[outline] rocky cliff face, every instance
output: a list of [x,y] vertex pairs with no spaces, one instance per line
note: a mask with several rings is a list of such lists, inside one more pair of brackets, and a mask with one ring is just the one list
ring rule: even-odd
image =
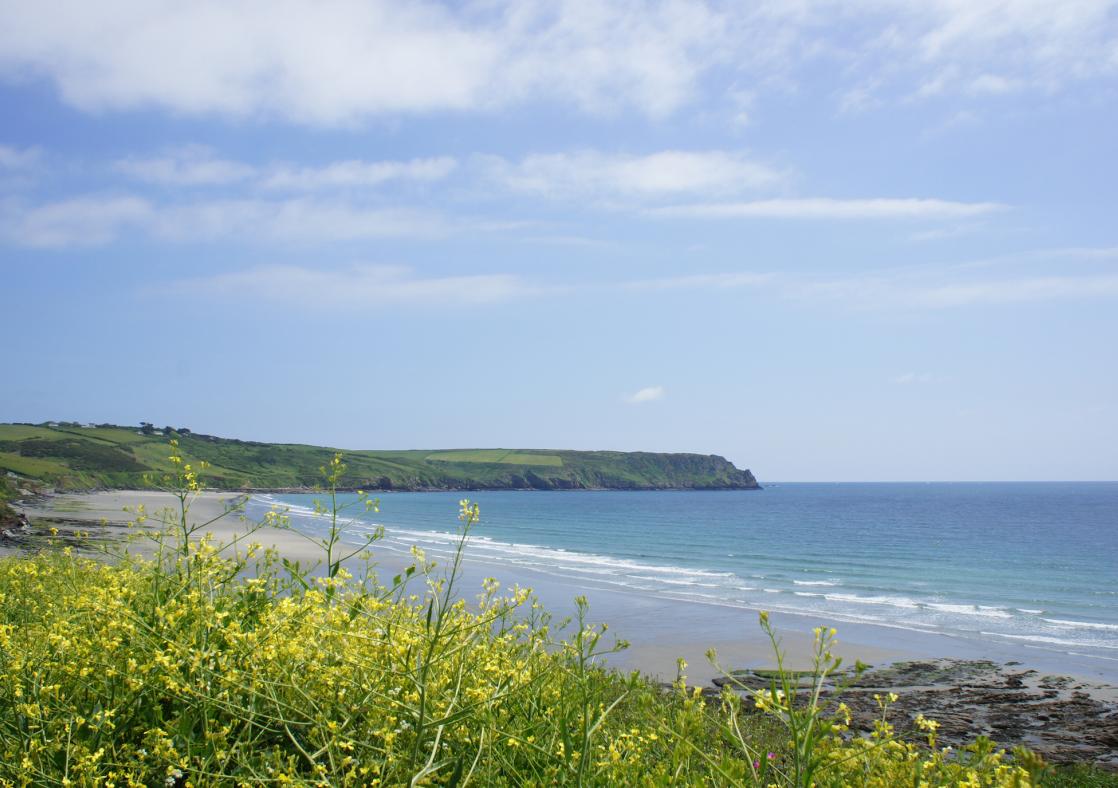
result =
[[751,471],[738,469],[723,457],[712,455],[604,452],[570,452],[579,455],[560,466],[488,465],[481,474],[476,463],[441,463],[437,478],[391,480],[391,487],[384,485],[385,479],[370,480],[369,488],[406,490],[439,489],[575,490],[584,489],[633,490],[684,489],[709,490],[741,489],[746,490],[761,489]]

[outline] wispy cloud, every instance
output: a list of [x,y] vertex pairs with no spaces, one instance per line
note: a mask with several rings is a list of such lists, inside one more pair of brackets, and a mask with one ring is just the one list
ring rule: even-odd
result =
[[720,219],[735,218],[808,219],[854,220],[859,219],[955,219],[981,216],[1006,210],[1008,206],[993,202],[962,202],[928,198],[879,198],[857,199],[813,198],[783,198],[738,202],[686,204],[650,209],[650,213],[661,216]]
[[470,227],[468,220],[457,220],[452,224],[437,213],[396,208],[387,208],[344,200],[303,198],[275,200],[251,198],[212,199],[160,204],[135,195],[87,195],[38,205],[12,200],[0,203],[0,239],[12,244],[34,247],[81,247],[110,244],[127,233],[167,242],[190,243],[229,240],[245,243],[312,242],[341,242],[388,238],[433,238]]
[[[856,7],[829,6],[824,0],[809,4],[817,16],[805,14],[804,18],[824,19],[834,31],[824,52],[838,50],[836,58],[845,65],[843,85],[838,92],[840,105],[849,110],[872,108],[895,101],[918,101],[955,95],[976,100],[1028,90],[1041,96],[1051,96],[1078,82],[1109,77],[1118,71],[1118,61],[1112,56],[1118,35],[1112,0],[1073,0],[1059,4],[1031,2],[1027,0],[935,0],[917,5],[895,2],[863,4]],[[833,39],[845,34],[856,43],[844,48]],[[797,25],[796,41],[807,32],[804,25]]]
[[749,95],[790,88],[826,67],[833,76],[839,103],[849,109],[952,94],[979,97],[1025,90],[1049,96],[1074,83],[1113,76],[1118,70],[1118,23],[1111,0],[1067,0],[1058,4],[1025,0],[933,0],[917,4],[894,1],[842,5],[828,0],[767,0],[748,4],[695,0],[599,3],[499,0],[483,3],[444,4],[426,0],[398,4],[385,0],[336,0],[329,5],[207,0],[178,5],[165,0],[146,6],[140,23],[135,5],[127,0],[70,3],[7,3],[0,32],[0,69],[10,74],[44,74],[67,103],[91,111],[160,107],[182,114],[281,118],[313,125],[340,126],[390,114],[482,110],[518,103],[556,102],[595,114],[630,109],[660,117],[694,103],[699,95],[723,96],[727,116],[741,120],[743,91],[725,84],[749,84]]
[[162,155],[145,157],[131,156],[114,162],[114,169],[125,176],[153,184],[181,186],[223,185],[245,180],[255,175],[255,168],[244,163],[218,158],[208,146],[191,145],[169,150]]
[[295,167],[279,165],[271,168],[264,173],[261,184],[264,188],[280,190],[295,190],[302,191],[334,188],[378,186],[390,181],[436,181],[447,177],[458,165],[453,157],[442,156],[404,161],[378,161],[374,162],[354,160],[336,162],[320,167]]
[[998,95],[1018,91],[1024,88],[1023,83],[1018,80],[1008,78],[996,74],[984,73],[972,79],[967,86],[968,92],[979,95]]
[[146,200],[132,196],[95,196],[91,195],[34,206],[11,200],[0,204],[0,239],[23,246],[43,248],[83,247],[100,245],[113,241],[126,229],[143,227],[153,218],[153,208]]
[[908,236],[910,240],[921,243],[930,242],[954,238],[978,231],[983,225],[979,222],[964,222],[947,226],[935,227],[913,232]]
[[663,386],[658,385],[642,388],[631,394],[624,397],[624,401],[629,404],[642,404],[657,401],[663,399],[666,393]]
[[1076,260],[1086,263],[1118,259],[1118,250],[1106,247],[1042,250],[965,264],[897,268],[887,271],[838,275],[753,271],[691,274],[623,282],[616,286],[627,291],[647,292],[688,290],[722,292],[738,289],[747,289],[794,301],[833,304],[842,308],[867,311],[930,310],[1082,300],[1118,298],[1118,274],[1092,267],[1057,275],[1005,271],[999,277],[986,270],[997,265],[1021,264],[1042,265],[1053,259]]
[[642,155],[616,154],[593,151],[535,154],[514,162],[498,157],[480,157],[489,178],[512,190],[550,197],[622,197],[653,198],[695,194],[738,194],[776,185],[785,177],[777,170],[737,152],[717,150],[699,151],[666,150]]
[[528,285],[516,276],[505,274],[454,276],[420,276],[410,267],[378,264],[355,264],[343,267],[321,268],[287,265],[269,265],[207,277],[181,280],[172,284],[173,291],[205,297],[250,297],[310,308],[353,308],[372,309],[389,306],[477,306],[537,295],[541,289]]
[[596,112],[608,112],[621,104],[655,116],[671,112],[691,99],[698,74],[717,56],[712,44],[720,35],[720,14],[702,2],[588,4],[501,0],[495,3],[448,5],[429,0],[401,3],[384,0],[337,0],[326,6],[244,0],[237,2],[204,1],[184,5],[164,2],[145,8],[141,25],[134,5],[126,0],[104,0],[95,6],[80,1],[49,8],[30,3],[8,4],[0,31],[0,68],[48,75],[66,102],[89,111],[154,106],[182,113],[239,117],[276,116],[312,125],[339,126],[386,114],[479,109],[544,98]]
[[457,167],[457,161],[452,157],[445,156],[396,161],[343,160],[317,166],[301,166],[280,162],[259,166],[219,157],[209,146],[189,145],[168,150],[156,156],[130,156],[114,162],[114,169],[121,174],[140,181],[169,186],[222,186],[236,183],[267,190],[298,192],[378,186],[393,181],[409,181],[428,182],[445,178]]
[[345,201],[302,198],[282,200],[238,199],[203,201],[163,207],[153,216],[148,228],[153,235],[161,239],[177,242],[213,241],[229,239],[251,243],[288,241],[305,242],[339,242],[389,238],[433,238],[445,234],[450,229],[441,216],[427,212],[363,205]]
[[38,146],[21,148],[5,145],[0,145],[0,170],[25,170],[38,163],[42,155],[42,151]]

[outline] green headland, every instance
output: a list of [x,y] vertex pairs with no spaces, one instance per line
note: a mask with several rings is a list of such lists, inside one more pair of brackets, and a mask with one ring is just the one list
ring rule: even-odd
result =
[[[310,445],[254,442],[194,433],[186,428],[158,428],[146,423],[138,427],[51,422],[42,424],[0,424],[0,472],[10,472],[61,489],[131,488],[143,485],[145,475],[165,470],[168,438],[177,438],[186,462],[206,461],[210,466],[206,475],[208,485],[229,490],[305,490],[321,482],[320,468],[330,461],[337,449]],[[347,473],[342,485],[348,488],[404,491],[470,489],[606,489],[629,490],[674,489],[757,489],[759,485],[750,470],[741,470],[721,456],[680,453],[504,449],[400,450],[344,450]]]

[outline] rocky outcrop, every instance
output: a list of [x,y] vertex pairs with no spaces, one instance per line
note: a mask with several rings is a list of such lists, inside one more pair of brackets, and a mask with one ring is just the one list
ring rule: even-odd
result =
[[[867,671],[857,678],[847,674],[838,678],[844,689],[831,684],[826,696],[839,695],[851,710],[853,731],[870,731],[882,712],[874,696],[895,692],[899,699],[889,707],[889,719],[900,733],[915,731],[914,719],[919,713],[939,723],[938,744],[959,748],[983,734],[1005,749],[1022,744],[1054,763],[1090,762],[1118,770],[1118,687],[1039,673],[1014,663],[1002,665],[988,661],[931,659],[896,663]],[[715,685],[767,689],[772,676],[765,671],[734,671],[729,678],[715,679]]]

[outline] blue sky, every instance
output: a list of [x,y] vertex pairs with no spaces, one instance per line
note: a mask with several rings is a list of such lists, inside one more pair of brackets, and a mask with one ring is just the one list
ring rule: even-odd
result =
[[925,3],[507,2],[104,2],[0,3],[0,325],[10,354],[0,393],[0,419],[170,423],[225,436],[367,448],[496,446],[687,451],[722,454],[766,480],[1118,479],[1118,155],[1118,5],[1095,1],[935,0]]

